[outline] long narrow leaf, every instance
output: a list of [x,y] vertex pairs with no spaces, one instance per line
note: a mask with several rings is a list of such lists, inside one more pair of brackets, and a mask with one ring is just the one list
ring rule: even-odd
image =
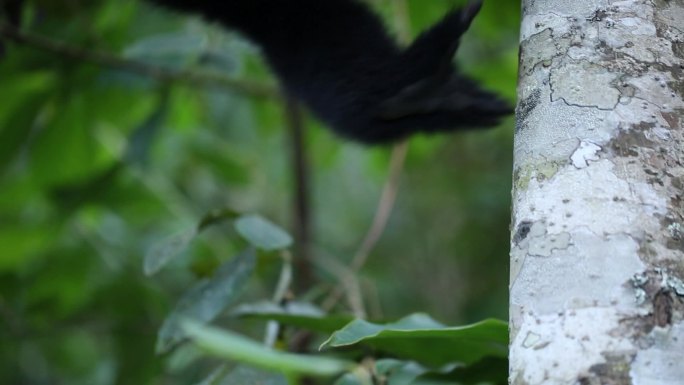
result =
[[230,359],[265,369],[282,372],[286,374],[296,374],[316,376],[333,376],[354,367],[354,363],[332,358],[296,354],[277,351],[238,334],[188,320],[182,323],[183,329],[187,336],[193,340],[200,348],[204,349],[209,353],[218,357]]

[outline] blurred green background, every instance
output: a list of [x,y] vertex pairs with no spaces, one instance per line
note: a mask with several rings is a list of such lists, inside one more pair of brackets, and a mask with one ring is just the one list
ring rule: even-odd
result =
[[[172,267],[151,278],[142,274],[142,258],[154,243],[199,221],[207,212],[228,207],[244,213],[256,212],[290,230],[293,208],[289,142],[282,103],[274,98],[254,96],[220,82],[161,80],[90,60],[86,55],[102,51],[120,58],[162,68],[186,70],[211,77],[240,79],[248,84],[275,84],[254,46],[219,27],[131,0],[26,0],[22,28],[51,41],[5,42],[0,59],[0,384],[186,384],[201,378],[202,367],[174,365],[174,356],[154,356],[157,329],[183,290],[240,249],[227,235],[229,227],[218,227],[204,234]],[[421,310],[450,325],[491,317],[507,319],[508,243],[513,120],[492,131],[412,138],[396,205],[386,230],[359,277],[371,319],[393,319]],[[369,228],[387,172],[391,148],[365,147],[336,138],[309,116],[306,132],[309,151],[315,253],[348,263]],[[512,0],[487,0],[455,59],[464,70],[514,101],[520,4]],[[459,1],[411,0],[409,6],[412,35],[433,23]],[[392,0],[371,1],[395,35],[398,18]],[[273,274],[265,267],[250,294],[272,287]],[[84,51],[69,55],[56,41]],[[322,282],[332,278],[320,272]]]

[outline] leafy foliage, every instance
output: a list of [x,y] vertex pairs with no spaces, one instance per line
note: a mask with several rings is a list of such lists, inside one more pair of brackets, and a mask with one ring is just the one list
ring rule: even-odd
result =
[[457,327],[447,327],[435,321],[425,314],[413,314],[395,322],[383,325],[371,323],[363,320],[355,320],[333,334],[322,346],[341,347],[359,344],[365,344],[396,356],[437,367],[455,362],[471,364],[489,356],[500,357],[505,357],[507,353],[508,339],[508,328],[506,323],[496,320],[486,320],[472,325]]
[[[191,17],[173,15],[137,0],[26,0],[21,30],[42,39],[19,42],[0,37],[0,295],[0,384],[285,384],[320,368],[284,351],[295,350],[345,369],[343,374],[315,379],[320,383],[360,384],[499,383],[505,372],[500,348],[505,342],[502,323],[466,324],[490,316],[506,318],[506,268],[511,126],[487,133],[413,139],[398,201],[387,230],[360,276],[354,276],[373,322],[353,319],[343,297],[331,311],[321,310],[330,289],[351,278],[342,272],[315,264],[316,287],[295,296],[287,290],[293,257],[291,230],[291,184],[283,106],[257,50],[239,37]],[[386,173],[389,150],[363,148],[333,138],[307,116],[316,256],[347,263],[368,226]],[[518,1],[487,1],[458,58],[464,68],[497,90],[512,96],[515,85]],[[409,0],[412,33],[435,21],[453,4],[443,1]],[[387,323],[417,309],[464,326],[448,327],[430,320],[429,325]],[[392,29],[400,18],[390,0],[372,1]],[[432,357],[432,352],[423,345],[432,338],[449,345],[448,354]],[[208,358],[196,346],[210,347],[220,358]],[[248,354],[237,355],[235,341],[246,342]],[[330,337],[330,347],[320,352],[314,348]],[[370,326],[374,333],[359,333],[358,325]],[[340,339],[351,330],[355,340]],[[263,338],[269,347],[253,345]],[[185,318],[195,320],[186,329]]]
[[166,352],[174,345],[182,340],[185,334],[181,325],[186,319],[192,319],[196,323],[201,322],[205,323],[213,320],[228,306],[237,298],[245,285],[254,268],[255,262],[254,250],[248,249],[240,255],[219,267],[212,278],[199,281],[188,290],[180,299],[175,308],[165,320],[159,332],[156,352]]

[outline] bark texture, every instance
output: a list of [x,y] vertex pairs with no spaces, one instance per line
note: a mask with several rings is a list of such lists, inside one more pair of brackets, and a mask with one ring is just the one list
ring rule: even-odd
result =
[[684,0],[624,1],[594,0],[523,0],[523,8],[515,154],[511,258],[511,384],[648,385],[684,385],[684,143]]

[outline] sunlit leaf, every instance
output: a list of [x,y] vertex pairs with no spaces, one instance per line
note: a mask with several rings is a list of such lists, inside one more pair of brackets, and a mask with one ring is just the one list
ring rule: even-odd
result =
[[421,363],[436,366],[454,362],[459,362],[469,364],[479,360],[486,356],[506,357],[508,344],[508,328],[505,322],[497,320],[486,320],[470,325],[455,327],[446,327],[424,314],[413,314],[396,322],[387,324],[377,324],[362,320],[354,320],[342,329],[334,333],[321,347],[338,347],[349,346],[361,343],[400,357],[414,360]]
[[247,215],[240,218],[235,222],[235,226],[238,233],[254,246],[266,250],[275,250],[289,247],[292,243],[292,237],[280,227],[258,215]]
[[3,245],[3,250],[0,254],[0,272],[15,269],[33,260],[49,249],[57,237],[53,229],[46,224],[42,230],[19,224],[11,226],[4,226],[0,227],[0,245]]
[[91,177],[111,165],[112,159],[111,154],[107,154],[95,139],[92,128],[94,119],[89,110],[92,102],[85,93],[77,93],[64,100],[56,101],[51,112],[46,115],[45,127],[33,138],[30,146],[31,174],[35,181],[51,187],[79,183]]
[[183,322],[183,328],[188,337],[192,339],[198,346],[204,349],[209,353],[218,357],[234,360],[265,369],[291,374],[295,373],[316,376],[332,376],[352,368],[355,364],[343,360],[327,357],[295,354],[278,351],[263,345],[236,333],[208,326],[192,321]]
[[222,265],[216,272],[213,278],[200,281],[187,291],[179,301],[171,314],[167,317],[159,331],[156,350],[161,353],[167,351],[177,343],[184,339],[185,335],[181,327],[180,322],[185,319],[192,319],[196,322],[209,322],[217,316],[239,296],[254,268],[256,257],[253,249],[249,249],[230,261]]

